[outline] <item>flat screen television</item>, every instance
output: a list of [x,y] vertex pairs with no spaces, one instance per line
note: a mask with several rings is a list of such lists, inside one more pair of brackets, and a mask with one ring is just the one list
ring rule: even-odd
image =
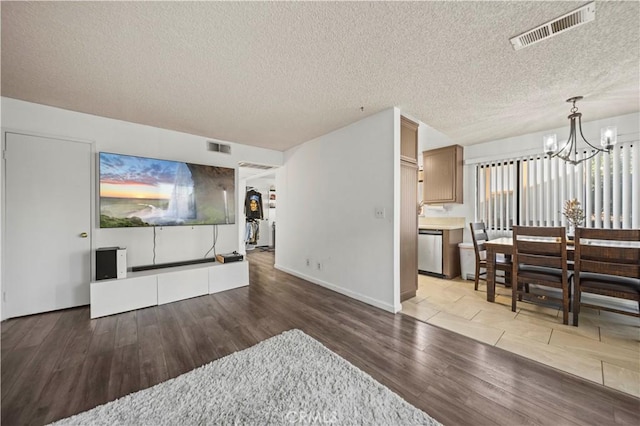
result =
[[231,168],[165,160],[103,152],[99,152],[99,174],[100,228],[136,227],[147,226],[198,225],[231,224],[235,222],[235,169]]

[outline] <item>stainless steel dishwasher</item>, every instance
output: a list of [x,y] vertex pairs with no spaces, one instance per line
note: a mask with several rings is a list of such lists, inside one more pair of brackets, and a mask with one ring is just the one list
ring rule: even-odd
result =
[[437,230],[419,229],[418,240],[418,267],[419,273],[425,273],[443,277],[443,267],[442,244],[443,233],[442,230]]

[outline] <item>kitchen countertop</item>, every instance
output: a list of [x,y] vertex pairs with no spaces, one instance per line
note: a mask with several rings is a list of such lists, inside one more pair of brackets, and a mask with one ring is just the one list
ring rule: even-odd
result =
[[418,221],[419,229],[432,230],[453,230],[464,229],[466,225],[466,219],[463,217],[431,217],[419,216]]
[[464,229],[464,226],[458,225],[433,224],[421,224],[420,226],[419,224],[419,229],[432,230],[449,230]]

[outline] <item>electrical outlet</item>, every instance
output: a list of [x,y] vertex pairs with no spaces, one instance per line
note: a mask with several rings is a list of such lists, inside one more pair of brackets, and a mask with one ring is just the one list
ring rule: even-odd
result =
[[322,266],[320,262],[317,262],[317,270],[321,270],[322,268]]
[[306,266],[309,267],[310,265],[310,260],[308,257],[306,260]]
[[384,219],[386,215],[385,209],[380,207],[376,207],[375,210],[375,218],[380,219]]

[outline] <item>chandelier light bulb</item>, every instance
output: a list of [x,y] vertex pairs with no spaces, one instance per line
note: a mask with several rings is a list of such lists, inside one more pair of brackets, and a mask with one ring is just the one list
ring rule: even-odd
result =
[[601,146],[608,150],[612,149],[617,142],[617,128],[614,126],[609,126],[601,129]]
[[557,135],[555,134],[549,134],[544,136],[543,135],[544,152],[548,155],[552,155],[553,153],[557,151],[558,147],[557,146]]

